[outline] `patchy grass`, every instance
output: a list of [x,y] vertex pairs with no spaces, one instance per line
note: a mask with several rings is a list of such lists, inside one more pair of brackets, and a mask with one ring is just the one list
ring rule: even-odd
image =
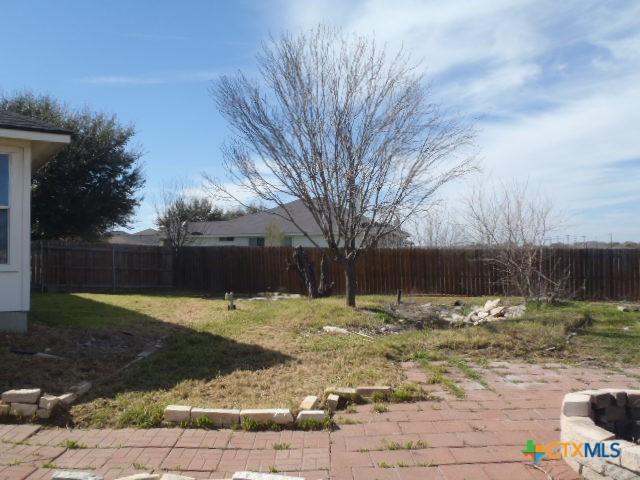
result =
[[[432,398],[418,385],[405,383],[400,361],[415,359],[431,374],[431,380],[456,393],[456,385],[446,371],[456,369],[467,378],[482,383],[483,379],[469,365],[469,361],[487,365],[487,359],[560,360],[567,362],[586,359],[611,366],[634,366],[640,364],[640,312],[619,312],[612,303],[571,302],[561,306],[530,305],[525,318],[484,324],[478,327],[442,330],[403,331],[395,335],[376,336],[373,342],[358,335],[322,335],[321,326],[330,325],[367,330],[399,321],[384,311],[385,305],[396,300],[390,296],[359,296],[360,309],[348,309],[340,297],[309,301],[305,298],[270,302],[239,302],[237,311],[228,311],[222,298],[207,298],[187,293],[173,292],[160,294],[34,294],[31,336],[0,336],[0,363],[17,367],[0,371],[0,389],[37,384],[56,394],[80,380],[91,380],[96,387],[58,423],[81,426],[112,427],[152,427],[161,424],[163,406],[172,403],[221,408],[260,407],[297,407],[300,399],[309,394],[321,395],[327,385],[347,386],[389,384],[396,388],[391,398],[376,398],[376,402],[401,402]],[[165,348],[122,372],[118,370],[144,348],[163,338]],[[45,351],[65,357],[57,362],[16,354],[15,350]],[[405,299],[451,305],[456,297],[425,297]],[[462,298],[466,306],[483,304],[486,298]],[[587,314],[594,320],[590,325],[581,325]],[[519,303],[519,299],[507,299],[507,303]]]

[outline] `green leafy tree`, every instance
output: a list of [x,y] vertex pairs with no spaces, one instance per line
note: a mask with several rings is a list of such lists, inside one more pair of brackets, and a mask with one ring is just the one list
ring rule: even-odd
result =
[[108,230],[118,226],[126,226],[132,219],[135,207],[139,205],[141,198],[137,192],[145,185],[139,163],[142,151],[130,145],[135,134],[135,127],[122,125],[114,115],[109,115],[88,109],[76,110],[49,96],[26,92],[0,98],[0,108],[42,120],[73,132],[71,144],[67,146],[37,171],[33,172],[32,215],[32,237],[40,239],[80,239],[91,240],[99,238]]

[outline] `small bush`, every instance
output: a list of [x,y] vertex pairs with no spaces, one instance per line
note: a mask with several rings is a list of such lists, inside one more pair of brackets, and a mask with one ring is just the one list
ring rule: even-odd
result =
[[299,421],[297,425],[300,430],[308,431],[325,430],[331,429],[332,424],[332,420],[327,414],[322,421],[318,420],[311,419],[307,419]]
[[243,430],[248,431],[254,432],[265,431],[279,431],[283,430],[283,426],[272,421],[267,421],[263,422],[257,421],[246,417],[242,418],[241,426]]

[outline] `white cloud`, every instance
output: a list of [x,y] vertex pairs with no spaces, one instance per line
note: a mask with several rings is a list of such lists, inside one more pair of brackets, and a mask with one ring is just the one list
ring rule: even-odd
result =
[[[355,2],[290,0],[284,2],[288,29],[308,28],[320,23],[342,26],[346,32],[373,33],[392,47],[403,45],[421,60],[434,81],[434,93],[443,103],[471,116],[480,117],[478,143],[487,176],[472,178],[471,182],[489,182],[493,180],[528,179],[551,197],[557,208],[573,215],[570,233],[593,237],[609,231],[640,241],[640,225],[635,221],[640,213],[640,195],[637,187],[639,170],[611,169],[611,163],[623,160],[640,158],[638,127],[640,123],[640,3],[623,1],[612,4],[596,1],[492,1],[452,0],[447,2],[402,0],[397,1],[365,0]],[[456,197],[462,189],[458,184],[446,189],[446,197]]]

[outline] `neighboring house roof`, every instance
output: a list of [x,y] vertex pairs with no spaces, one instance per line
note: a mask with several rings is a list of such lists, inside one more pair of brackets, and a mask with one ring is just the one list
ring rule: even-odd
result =
[[[289,220],[278,215],[288,216],[282,207],[278,207],[257,213],[244,215],[234,219],[225,221],[203,222],[194,222],[189,225],[189,231],[193,234],[200,234],[204,236],[246,236],[251,235],[264,236],[269,226],[276,226],[283,235],[303,235],[301,229],[310,236],[323,235],[322,231],[309,211],[300,199],[283,205],[299,227]],[[398,234],[405,236],[410,235],[400,230]]]
[[284,235],[302,235],[301,229],[310,235],[322,235],[322,232],[308,209],[304,205],[301,200],[296,200],[285,205],[286,209],[300,227],[300,230],[290,221],[277,215],[287,215],[283,207],[278,207],[257,213],[244,215],[231,220],[207,222],[194,222],[189,225],[190,232],[207,236],[219,236],[252,235],[264,236],[269,227],[276,226]]
[[47,133],[64,134],[71,134],[71,131],[61,128],[40,120],[5,110],[0,110],[0,128],[14,130],[19,130]]
[[108,232],[107,242],[111,244],[140,245],[161,245],[160,231],[150,228],[139,232],[130,233],[123,231],[114,231]]

